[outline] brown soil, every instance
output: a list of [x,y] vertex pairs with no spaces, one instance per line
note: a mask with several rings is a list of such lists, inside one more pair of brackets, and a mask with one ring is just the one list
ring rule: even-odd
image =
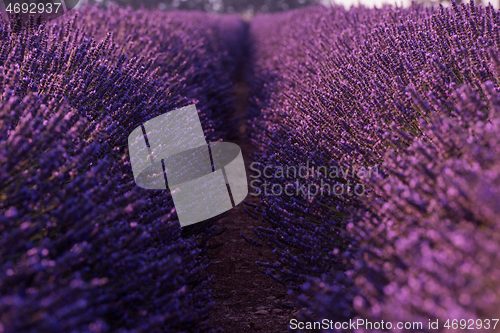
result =
[[[242,202],[230,211],[228,215],[216,222],[219,228],[226,228],[225,232],[212,238],[208,243],[208,247],[222,243],[222,245],[208,251],[208,257],[213,263],[206,272],[213,277],[211,288],[211,295],[215,305],[209,322],[213,328],[222,332],[268,332],[272,333],[289,332],[290,319],[296,317],[298,308],[287,294],[287,289],[263,273],[263,268],[256,264],[256,261],[267,262],[276,262],[276,257],[265,243],[260,248],[250,244],[239,235],[242,234],[259,242],[252,229],[262,226],[266,226],[264,221],[254,219],[244,212],[246,205]],[[243,123],[240,129],[240,139],[231,141],[241,146],[246,166],[247,174],[250,183],[249,165],[252,161],[250,155],[255,152],[256,148],[249,144],[245,134],[245,127]],[[240,82],[235,93],[238,99],[238,113],[246,112],[246,86]],[[259,198],[251,195],[250,188],[246,201],[255,204],[259,204]]]
[[[256,264],[255,261],[268,262],[276,262],[276,257],[266,245],[259,247],[250,244],[239,235],[242,234],[249,238],[259,241],[252,230],[266,222],[255,220],[244,212],[245,204],[241,203],[231,210],[227,216],[217,222],[218,228],[226,228],[225,232],[213,238],[207,245],[222,243],[219,247],[208,251],[208,255],[213,263],[207,270],[209,275],[213,275],[212,292],[212,300],[216,302],[210,319],[212,327],[221,329],[221,332],[288,332],[289,320],[296,316],[297,307],[285,307],[294,303],[288,297],[286,288],[273,280],[263,273],[263,268]],[[253,147],[246,143],[236,141],[242,149],[247,167],[251,162],[248,155],[253,152]],[[259,199],[249,194],[245,200],[258,205]]]

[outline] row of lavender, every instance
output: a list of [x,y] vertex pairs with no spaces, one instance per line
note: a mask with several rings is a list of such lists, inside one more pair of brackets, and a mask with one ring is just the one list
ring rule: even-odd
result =
[[[257,236],[274,249],[278,262],[261,264],[272,278],[302,292],[298,301],[309,308],[306,318],[315,315],[333,320],[343,320],[356,316],[373,321],[422,321],[424,330],[428,330],[428,319],[440,319],[440,330],[447,319],[491,319],[500,305],[499,262],[500,142],[497,134],[500,126],[499,56],[500,38],[500,13],[491,7],[476,7],[472,3],[448,8],[414,6],[410,8],[352,9],[315,7],[276,15],[260,15],[251,22],[252,67],[251,80],[253,101],[252,140],[261,149],[256,157],[263,173],[265,167],[310,165],[316,168],[297,183],[278,172],[259,177],[260,193],[267,192],[252,215],[259,213],[270,227],[256,229]],[[364,189],[356,192],[353,183]]]
[[225,123],[232,109],[232,73],[238,65],[232,48],[245,27],[239,18],[228,16],[222,18],[198,13],[171,13],[136,11],[114,8],[102,10],[88,8],[71,17],[65,17],[39,26],[33,22],[23,26],[20,22],[0,23],[0,64],[1,68],[0,135],[0,332],[115,332],[206,331],[210,304],[202,243],[217,229],[209,223],[202,232],[182,238],[171,196],[163,191],[144,190],[135,186],[128,156],[127,138],[130,131],[148,119],[185,105],[197,103],[207,139],[213,141],[226,137],[230,129]]

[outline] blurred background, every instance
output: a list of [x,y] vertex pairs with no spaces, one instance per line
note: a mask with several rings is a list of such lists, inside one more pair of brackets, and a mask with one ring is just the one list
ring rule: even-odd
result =
[[[129,5],[136,9],[142,6],[146,8],[157,8],[163,10],[172,10],[176,9],[183,10],[197,10],[220,13],[241,13],[248,16],[260,13],[275,12],[283,11],[317,4],[329,5],[334,4],[342,5],[347,8],[354,6],[363,5],[369,7],[380,7],[385,4],[391,4],[406,7],[411,5],[412,0],[81,0],[80,3],[100,4],[106,6],[113,2],[123,6]],[[427,4],[437,4],[441,3],[445,6],[450,5],[450,0],[413,0],[416,2]],[[482,4],[479,0],[475,1],[476,5],[487,5],[489,0],[483,0]],[[498,9],[500,0],[493,0],[492,5]],[[469,0],[456,0],[457,3],[463,2],[468,4]]]

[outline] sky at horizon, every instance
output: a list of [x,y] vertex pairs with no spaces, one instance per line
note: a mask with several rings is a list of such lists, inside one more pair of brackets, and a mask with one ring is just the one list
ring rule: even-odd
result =
[[[412,0],[321,0],[321,3],[325,5],[333,4],[337,4],[342,5],[347,9],[352,6],[356,6],[363,5],[367,7],[372,7],[376,6],[378,8],[382,7],[383,4],[396,4],[400,6],[407,7],[411,5]],[[494,8],[498,9],[500,0],[496,1],[484,0],[486,6],[490,1]],[[452,5],[449,1],[444,1],[446,2],[442,2],[445,7]],[[464,3],[468,3],[470,0],[465,0]],[[478,0],[474,2],[478,5]]]

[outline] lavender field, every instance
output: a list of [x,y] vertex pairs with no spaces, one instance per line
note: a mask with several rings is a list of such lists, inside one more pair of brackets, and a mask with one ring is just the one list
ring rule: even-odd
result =
[[[498,332],[500,309],[500,12],[491,6],[475,6],[473,2],[449,7],[416,5],[408,8],[389,6],[377,9],[314,6],[277,13],[256,15],[249,21],[236,14],[218,15],[200,12],[84,7],[48,22],[16,19],[0,21],[0,332],[285,332],[289,331],[360,332],[456,332],[461,331]],[[195,102],[207,141],[236,141],[243,147],[245,160],[258,165],[259,174],[245,203],[227,214],[181,229],[170,191],[144,190],[135,185],[127,145],[128,134],[142,123],[164,113]],[[292,188],[294,195],[278,195],[266,189],[287,188],[289,179],[274,172],[267,178],[266,167],[307,165],[316,166]],[[392,327],[342,327],[342,323],[357,320],[392,323]],[[227,236],[226,223],[245,229],[237,240]],[[320,183],[322,188],[352,190],[341,195],[318,193]],[[252,258],[248,268],[240,268],[221,253],[230,253],[236,263]],[[211,266],[225,273],[226,280],[221,279]],[[397,328],[397,323],[423,324]],[[378,170],[368,176],[360,170]]]

